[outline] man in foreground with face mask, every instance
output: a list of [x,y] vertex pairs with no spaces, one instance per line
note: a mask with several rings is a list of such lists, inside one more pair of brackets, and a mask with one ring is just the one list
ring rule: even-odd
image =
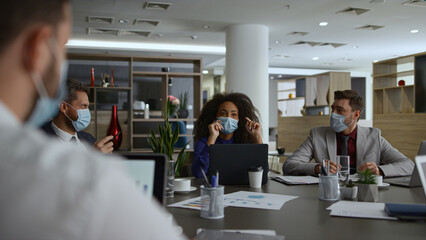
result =
[[[334,97],[334,101],[331,107],[332,111],[329,127],[318,127],[310,130],[310,134],[304,142],[284,163],[282,168],[284,174],[301,175],[319,175],[322,160],[335,160],[337,155],[350,155],[350,161],[351,173],[355,173],[356,169],[362,171],[368,169],[375,174],[387,177],[409,175],[412,173],[414,166],[413,162],[394,148],[382,137],[379,129],[363,127],[356,124],[363,110],[363,100],[356,91],[350,90],[336,91]],[[330,161],[330,173],[336,173],[337,166]],[[313,157],[316,162],[310,162]]]
[[142,195],[125,173],[119,158],[93,151],[82,151],[78,146],[62,142],[48,137],[37,128],[54,115],[58,105],[62,100],[66,74],[61,69],[65,59],[65,44],[70,36],[71,24],[71,8],[69,0],[21,0],[19,1],[3,1],[0,16],[0,28],[3,32],[0,42],[0,211],[0,239],[156,239],[160,240],[169,239],[178,240],[182,239],[173,227],[170,220],[159,206]]
[[111,153],[113,150],[113,143],[109,141],[114,137],[112,136],[108,136],[97,142],[96,141],[95,137],[88,133],[83,131],[90,124],[91,118],[89,107],[88,88],[78,81],[71,79],[67,79],[67,86],[68,92],[66,100],[59,104],[59,113],[53,120],[45,124],[42,128],[48,135],[56,137],[65,142],[74,142],[82,148],[85,149],[85,144],[92,145],[100,151],[104,153]]

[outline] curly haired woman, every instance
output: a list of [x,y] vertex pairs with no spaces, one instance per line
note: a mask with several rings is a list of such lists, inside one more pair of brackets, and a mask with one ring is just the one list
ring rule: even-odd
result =
[[194,157],[192,167],[192,172],[195,177],[200,178],[202,177],[201,169],[207,172],[209,165],[209,155],[210,145],[215,144],[249,143],[262,144],[261,127],[257,114],[258,112],[247,95],[241,93],[215,94],[212,99],[206,103],[201,112],[200,116],[195,124],[194,130],[196,143],[194,149]]

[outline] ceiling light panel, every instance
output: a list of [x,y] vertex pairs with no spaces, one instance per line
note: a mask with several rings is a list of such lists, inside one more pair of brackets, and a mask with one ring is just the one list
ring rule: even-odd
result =
[[376,30],[384,27],[385,26],[373,25],[368,25],[370,24],[366,25],[356,28],[356,29],[361,30]]
[[170,3],[154,2],[147,2],[144,7],[145,9],[154,10],[168,10],[172,4]]
[[110,17],[94,16],[88,16],[87,18],[87,22],[90,23],[101,23],[112,24],[114,21],[114,17]]
[[288,35],[293,36],[304,36],[310,33],[306,32],[302,32],[294,31],[296,32],[292,32],[288,33]]
[[405,2],[401,5],[403,5],[418,7],[426,7],[426,1],[422,0],[413,0]]
[[119,30],[117,29],[113,29],[97,28],[88,28],[88,32],[89,36],[91,34],[97,34],[112,35],[116,35],[116,37],[119,33]]
[[349,7],[347,8],[346,8],[335,13],[340,14],[338,13],[343,14],[351,14],[360,15],[371,10],[368,9],[356,8]]
[[133,25],[148,25],[155,26],[159,25],[160,21],[156,20],[142,19],[135,19],[133,23]]
[[120,31],[119,35],[122,36],[137,36],[148,37],[151,33],[152,32],[145,31],[129,30],[120,30]]

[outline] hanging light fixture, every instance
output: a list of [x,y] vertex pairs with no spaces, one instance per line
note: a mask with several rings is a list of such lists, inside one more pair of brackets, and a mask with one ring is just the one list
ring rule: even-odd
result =
[[169,78],[168,81],[168,86],[173,86],[172,79],[173,78]]

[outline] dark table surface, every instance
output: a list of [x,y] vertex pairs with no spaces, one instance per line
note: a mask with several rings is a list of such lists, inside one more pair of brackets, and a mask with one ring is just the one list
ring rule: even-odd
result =
[[[167,208],[188,237],[194,237],[198,228],[219,229],[264,229],[275,230],[278,235],[284,235],[286,240],[299,239],[415,239],[426,239],[426,222],[418,222],[383,220],[353,218],[333,217],[329,215],[330,211],[325,209],[334,202],[322,201],[318,199],[318,185],[308,185],[290,186],[271,180],[259,190],[251,189],[247,186],[225,186],[225,194],[240,191],[249,191],[299,196],[299,198],[289,201],[279,210],[269,210],[229,207],[225,207],[225,218],[216,220],[201,219],[199,210],[194,210],[179,208]],[[422,188],[407,188],[392,186],[379,191],[379,202],[406,203],[425,203],[426,199]],[[197,190],[187,194],[175,194],[175,198],[168,198],[165,204],[169,204],[200,196],[198,181],[194,181],[193,185],[197,186]]]

